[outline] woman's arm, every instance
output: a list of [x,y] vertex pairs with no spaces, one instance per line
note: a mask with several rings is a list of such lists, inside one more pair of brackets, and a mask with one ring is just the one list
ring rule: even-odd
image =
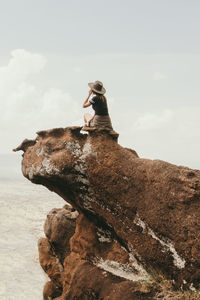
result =
[[92,92],[92,90],[90,90],[88,94],[88,96],[84,102],[83,104],[83,108],[89,107],[91,104],[89,101],[89,97],[91,96]]

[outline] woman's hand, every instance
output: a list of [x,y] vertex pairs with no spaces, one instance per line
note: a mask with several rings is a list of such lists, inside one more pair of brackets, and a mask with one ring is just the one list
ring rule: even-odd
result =
[[88,92],[88,97],[86,99],[83,104],[83,108],[85,108],[91,105],[90,101],[89,103],[89,98],[93,92],[90,88],[89,94]]

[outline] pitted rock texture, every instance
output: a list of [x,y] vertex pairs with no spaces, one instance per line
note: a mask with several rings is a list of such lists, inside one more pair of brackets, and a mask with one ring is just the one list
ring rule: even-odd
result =
[[[200,212],[199,208],[200,192],[200,171],[178,166],[159,160],[140,159],[134,150],[121,147],[117,142],[117,135],[103,130],[93,130],[86,134],[82,134],[79,127],[67,127],[38,132],[37,142],[25,149],[22,165],[23,175],[34,183],[42,184],[51,190],[57,193],[90,222],[90,227],[95,226],[108,233],[105,238],[112,237],[112,241],[116,241],[127,252],[127,256],[133,258],[134,264],[139,266],[146,276],[158,272],[167,278],[172,280],[177,287],[199,288],[200,272],[199,266],[200,262]],[[64,260],[64,278],[65,282],[62,296],[71,292],[70,287],[75,286],[75,278],[86,271],[88,265],[85,261],[90,253],[79,247],[78,253],[73,250]],[[109,258],[109,263],[104,264],[108,260],[102,253],[97,264],[89,258],[89,265],[98,269],[103,268],[105,272],[109,272],[109,267],[120,269],[120,261]],[[66,273],[65,263],[77,270],[73,276]],[[92,255],[98,257],[99,248],[93,245]],[[89,296],[81,299],[97,299]],[[63,299],[76,299],[71,296]],[[71,243],[76,235],[71,238]],[[111,259],[115,263],[110,263]]]
[[47,238],[51,245],[54,249],[59,257],[59,259],[63,264],[64,257],[70,253],[69,241],[75,231],[76,221],[77,215],[78,217],[78,212],[74,210],[71,206],[67,205],[66,205],[61,209],[57,209],[55,208],[51,210],[47,216],[47,218],[44,227],[44,231]]
[[[151,281],[149,276],[145,270],[129,252],[106,230],[97,226],[82,214],[80,214],[77,220],[75,232],[69,241],[70,247],[70,253],[66,252],[64,247],[51,248],[51,242],[46,238],[41,238],[38,244],[39,254],[41,266],[48,275],[51,281],[47,282],[43,291],[43,296],[45,300],[49,297],[53,299],[87,299],[110,299],[119,300],[152,299],[157,291],[145,283]],[[56,236],[58,236],[59,243],[63,244],[62,240],[64,240],[71,228],[70,224],[66,224],[65,231],[57,231],[55,227],[50,225],[57,216],[62,220],[65,214],[64,209],[55,209],[50,212],[50,216],[54,213],[54,218],[47,217],[45,224],[48,222],[50,226],[55,229]],[[60,257],[64,258],[62,263]]]

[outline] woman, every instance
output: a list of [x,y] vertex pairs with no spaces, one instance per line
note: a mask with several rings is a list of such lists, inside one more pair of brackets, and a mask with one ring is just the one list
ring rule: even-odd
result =
[[[85,126],[88,126],[98,128],[104,128],[108,129],[113,130],[110,118],[108,112],[107,101],[105,96],[103,95],[107,92],[103,86],[102,82],[98,81],[93,82],[95,83],[88,83],[88,86],[91,88],[87,97],[83,104],[83,108],[89,107],[91,105],[95,112],[96,113],[92,116],[91,114],[87,113],[84,115]],[[94,94],[94,97],[90,99],[90,95]]]

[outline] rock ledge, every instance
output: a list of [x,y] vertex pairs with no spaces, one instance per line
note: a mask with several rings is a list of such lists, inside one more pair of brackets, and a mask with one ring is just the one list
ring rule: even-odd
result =
[[186,289],[198,289],[200,280],[200,212],[199,208],[200,194],[200,171],[178,166],[159,160],[140,159],[134,150],[121,147],[117,141],[118,133],[88,128],[82,128],[88,132],[83,134],[80,127],[66,127],[37,132],[36,140],[26,140],[13,151],[23,150],[22,172],[25,177],[34,183],[43,185],[59,195],[73,207],[66,206],[62,209],[54,209],[48,216],[45,225],[46,238],[41,239],[39,243],[40,263],[51,280],[44,287],[44,299],[88,299],[114,300],[155,299],[160,291],[155,283],[158,273],[163,278],[172,282],[175,287]]

